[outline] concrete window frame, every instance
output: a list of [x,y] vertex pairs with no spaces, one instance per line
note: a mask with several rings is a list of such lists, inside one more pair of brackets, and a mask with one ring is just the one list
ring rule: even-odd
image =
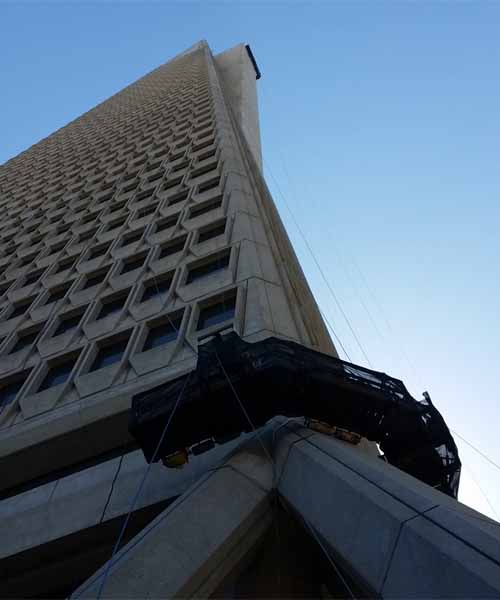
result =
[[79,263],[79,271],[85,273],[95,270],[99,267],[111,261],[112,254],[112,250],[117,241],[113,241],[102,242],[92,245],[87,246]]
[[[127,312],[131,301],[131,292],[132,288],[127,288],[114,291],[97,299],[90,308],[88,317],[83,327],[85,334],[89,339],[93,339],[103,334],[108,333],[114,330]],[[103,317],[99,317],[106,304],[113,303],[120,299],[123,299],[123,304],[119,309]]]
[[[204,298],[195,303],[191,312],[187,333],[187,336],[195,346],[201,340],[211,336],[219,332],[227,330],[233,330],[242,336],[244,322],[245,300],[246,294],[243,286],[235,286],[233,285],[217,293]],[[234,313],[232,317],[224,321],[202,329],[198,329],[200,315],[203,309],[228,302],[234,301]]]
[[[126,287],[130,287],[136,283],[144,274],[148,270],[149,258],[152,253],[152,248],[146,248],[134,254],[127,255],[127,256],[116,261],[112,268],[108,282],[111,287],[116,290]],[[142,259],[140,266],[131,270],[126,270],[130,264],[134,263]]]
[[196,230],[196,232],[193,243],[199,246],[208,242],[213,243],[218,237],[225,242],[223,243],[229,243],[229,230],[227,217],[222,217]]
[[147,238],[153,243],[159,243],[165,241],[171,237],[175,232],[179,223],[182,212],[180,211],[156,220]]
[[[140,376],[153,371],[164,368],[171,364],[176,357],[183,358],[181,350],[184,344],[185,334],[189,319],[189,307],[183,307],[176,310],[172,310],[157,316],[142,324],[139,329],[132,353],[130,357],[130,362],[135,370]],[[177,326],[178,332],[174,339],[164,344],[145,350],[144,347],[151,330],[162,325],[169,327],[172,323]],[[192,350],[187,349],[191,356]]]
[[187,227],[189,223],[193,228],[197,228],[210,222],[226,215],[229,198],[224,194],[218,193],[201,201],[198,201],[193,198],[193,202],[188,206],[187,211],[184,217]]
[[146,232],[146,227],[140,227],[142,228],[133,229],[118,237],[113,247],[111,254],[115,260],[132,254],[138,251],[144,244]]
[[[21,319],[26,317],[29,313],[31,307],[36,300],[37,296],[38,295],[34,294],[23,298],[15,302],[8,304],[5,308],[0,314],[0,322],[15,321],[19,323]],[[15,313],[19,307],[25,307],[26,307],[25,311],[16,315]]]
[[[78,345],[83,335],[83,325],[89,313],[90,304],[73,307],[68,310],[59,313],[51,320],[40,338],[38,346],[41,356],[44,357],[60,352],[73,345]],[[77,325],[73,328],[67,330],[62,333],[55,335],[58,329],[64,321],[73,320],[76,316],[80,317]],[[87,341],[84,338],[83,342]]]
[[[50,288],[45,288],[43,292],[38,297],[36,301],[30,309],[30,316],[35,322],[43,319],[48,319],[55,312],[56,308],[60,308],[68,302],[73,289],[75,288],[77,280],[76,274],[74,277],[49,289]],[[51,301],[51,297],[55,294],[59,295],[64,291],[64,295],[58,299]]]
[[6,424],[12,417],[18,413],[20,409],[19,404],[19,400],[25,393],[29,385],[31,377],[33,373],[33,368],[22,369],[22,370],[11,373],[0,379],[0,399],[1,397],[1,390],[12,384],[19,382],[20,386],[15,396],[9,401],[2,405],[1,400],[0,401],[0,427]]
[[[82,359],[86,353],[85,348],[81,346],[60,354],[59,354],[41,362],[36,369],[26,389],[26,391],[19,399],[21,410],[25,418],[29,418],[52,409],[58,404],[61,398],[69,396],[69,391],[73,384],[75,375],[81,365]],[[67,378],[62,382],[43,390],[39,389],[44,381],[50,370],[68,362],[72,363],[71,369],[68,374]]]
[[[154,247],[150,263],[150,269],[156,274],[176,267],[185,257],[189,249],[191,233],[186,232],[171,238],[165,242]],[[160,258],[162,252],[170,247],[176,248],[177,244],[180,244],[181,240],[184,240],[184,244],[181,250]]]
[[[87,353],[75,380],[75,385],[81,397],[88,396],[99,392],[112,386],[129,367],[129,358],[136,336],[137,327],[126,326],[110,335],[101,336],[92,343]],[[99,352],[103,349],[126,340],[126,345],[119,361],[101,368],[92,370],[94,364]]]
[[[231,281],[233,283],[237,258],[237,248],[229,246],[199,258],[184,265],[180,276],[179,287],[186,286],[199,286],[202,281],[205,287],[213,278],[217,278],[217,282],[220,284],[220,279],[223,272],[230,274]],[[206,268],[212,269],[205,273]]]
[[[178,271],[175,269],[170,269],[142,280],[133,292],[129,310],[133,317],[137,321],[141,321],[159,312],[172,301],[175,293]],[[157,285],[160,289],[160,293],[154,295],[150,298],[146,300],[142,300],[144,294],[148,288],[156,288]],[[165,282],[169,282],[168,290],[161,290]]]

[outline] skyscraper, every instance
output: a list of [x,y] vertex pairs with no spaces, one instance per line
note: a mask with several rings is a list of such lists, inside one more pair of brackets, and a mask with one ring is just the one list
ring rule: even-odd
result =
[[[2,588],[3,596],[64,596],[73,592],[106,562],[128,513],[124,543],[147,529],[166,508],[242,443],[234,440],[193,458],[185,471],[170,471],[158,463],[148,467],[128,427],[132,398],[190,374],[197,365],[199,348],[217,334],[232,332],[251,345],[275,337],[333,357],[338,357],[263,179],[256,88],[259,71],[250,48],[242,44],[215,57],[202,41],[8,162],[0,169],[0,199],[3,217],[0,232],[0,455],[2,500],[0,504]],[[221,557],[236,550],[229,544],[244,519],[237,523],[193,575],[187,565],[180,569],[182,581],[175,590],[190,590],[185,594],[267,592],[255,566],[252,572],[257,588],[239,575],[230,577],[237,565]],[[120,590],[110,581],[110,594],[145,596],[140,577]],[[221,487],[241,500],[233,510],[242,510],[248,499],[233,479]],[[365,460],[376,461],[375,445],[366,443],[355,450]],[[249,550],[260,527],[254,524],[243,537]],[[91,585],[76,592],[76,597],[95,594]],[[156,578],[155,569],[143,570],[147,580]],[[266,525],[269,514],[252,512]],[[179,543],[189,545],[189,534],[180,534]],[[197,554],[192,547],[187,553],[195,565]],[[212,504],[215,496],[207,491],[203,499]],[[164,552],[160,544],[147,555]],[[230,508],[221,509],[230,524]],[[202,514],[203,501],[193,510]],[[206,547],[218,536],[210,534]],[[142,493],[131,503],[137,488]]]

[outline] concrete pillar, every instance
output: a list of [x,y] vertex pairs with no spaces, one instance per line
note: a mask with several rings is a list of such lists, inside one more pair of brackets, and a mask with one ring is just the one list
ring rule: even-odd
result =
[[328,550],[351,575],[365,587],[368,593],[386,598],[500,598],[500,525],[386,463],[343,442],[311,431],[292,423],[281,428],[276,435],[275,459],[277,463],[277,487],[280,494],[315,531]]
[[[189,597],[208,597],[248,551],[262,538],[271,523],[271,495],[273,476],[271,465],[256,442],[245,447],[217,469],[209,472],[116,554],[103,591],[102,598]],[[73,594],[71,598],[96,598],[106,567],[104,566]]]

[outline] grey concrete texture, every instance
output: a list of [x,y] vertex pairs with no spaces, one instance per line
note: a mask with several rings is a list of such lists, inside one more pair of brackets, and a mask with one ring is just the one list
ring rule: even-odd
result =
[[277,489],[298,514],[308,521],[332,553],[368,590],[385,598],[500,598],[500,524],[465,506],[384,462],[348,444],[301,427],[295,423],[289,423],[276,432],[275,458],[277,465]]
[[241,127],[256,162],[262,172],[262,157],[256,79],[256,73],[244,44],[240,44],[215,56],[215,62],[220,71],[231,108]]
[[[245,446],[220,467],[206,474],[180,498],[162,513],[117,554],[107,575],[102,591],[102,598],[147,598],[208,597],[241,558],[264,534],[271,523],[271,493],[273,481],[273,469],[258,442],[255,440]],[[106,573],[105,566],[72,594],[72,598],[96,598]]]
[[[127,513],[132,499],[148,467],[141,450],[124,455],[123,459],[116,458],[0,501],[0,559],[15,555],[30,548],[41,547],[48,543]],[[141,493],[134,509],[137,510],[181,495],[209,470],[218,467],[225,458],[237,448],[247,436],[241,438],[197,457],[192,457],[188,465],[181,470],[167,469],[160,463],[152,464]]]

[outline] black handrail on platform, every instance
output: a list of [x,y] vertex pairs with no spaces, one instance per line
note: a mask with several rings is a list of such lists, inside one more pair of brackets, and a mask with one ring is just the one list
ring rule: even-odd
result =
[[[206,440],[221,444],[252,429],[220,367],[221,362],[254,426],[259,427],[276,415],[291,417],[304,416],[355,432],[379,445],[389,463],[453,497],[457,498],[461,465],[456,445],[440,413],[434,406],[428,394],[419,402],[411,396],[401,381],[382,373],[367,369],[315,351],[293,342],[272,338],[248,344],[234,332],[224,336],[217,336],[199,347],[198,362],[179,403],[172,425],[155,458],[159,459]],[[140,445],[148,462],[152,460],[157,443],[185,383],[186,375],[133,397],[129,429]]]

